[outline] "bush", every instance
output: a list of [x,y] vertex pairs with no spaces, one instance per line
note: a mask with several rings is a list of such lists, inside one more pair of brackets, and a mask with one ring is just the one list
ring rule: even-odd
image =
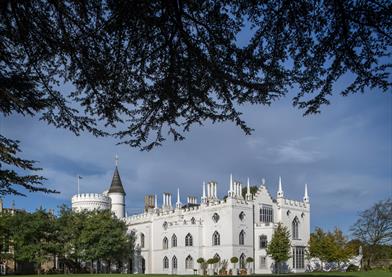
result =
[[205,262],[205,260],[204,259],[200,257],[200,258],[197,259],[197,263],[201,264]]
[[359,271],[359,267],[355,265],[351,264],[352,265],[349,265],[346,271],[349,272],[354,272]]
[[388,268],[388,271],[392,272],[392,264],[390,264]]

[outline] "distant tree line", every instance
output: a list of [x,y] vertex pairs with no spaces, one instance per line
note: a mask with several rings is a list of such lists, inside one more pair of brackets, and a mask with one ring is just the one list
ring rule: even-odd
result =
[[377,261],[392,259],[392,199],[388,199],[376,203],[370,208],[359,213],[359,218],[350,229],[352,239],[350,240],[346,237],[338,227],[333,232],[326,232],[318,227],[311,234],[308,246],[308,258],[316,257],[320,259],[322,263],[329,262],[335,262],[339,264],[347,261],[352,257],[358,255],[359,248],[362,247],[363,260],[362,261],[362,268],[367,271],[373,267],[377,267]]
[[[112,215],[109,211],[75,212],[67,208],[62,207],[58,216],[45,210],[40,209],[32,213],[25,212],[7,213],[0,213],[0,261],[13,261],[15,265],[26,263],[32,263],[38,274],[41,274],[44,263],[50,263],[54,264],[56,259],[61,266],[51,270],[65,273],[90,272],[96,271],[101,272],[108,272],[115,263],[120,269],[125,261],[129,261],[133,252],[133,246],[134,238],[133,234],[128,234],[126,224]],[[105,263],[105,267],[100,266]],[[17,268],[13,269],[17,272]]]
[[[325,263],[335,263],[339,266],[359,254],[359,249],[362,248],[363,259],[362,260],[362,270],[369,270],[373,267],[386,267],[387,264],[378,263],[378,261],[387,260],[392,260],[392,199],[388,199],[376,203],[370,208],[359,213],[359,218],[350,229],[351,235],[351,240],[337,227],[332,231],[325,231],[318,227],[311,233],[306,252],[307,259],[315,258],[319,258],[321,262],[321,271]],[[275,271],[279,273],[284,265],[291,256],[290,252],[291,248],[290,232],[286,226],[278,224],[270,241],[267,248],[267,254],[275,261]],[[391,271],[392,266],[388,265]]]

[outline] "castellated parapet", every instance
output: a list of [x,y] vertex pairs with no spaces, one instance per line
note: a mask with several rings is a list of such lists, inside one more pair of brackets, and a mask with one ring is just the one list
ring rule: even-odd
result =
[[72,209],[77,211],[86,210],[90,211],[95,210],[110,210],[111,208],[111,198],[108,196],[102,194],[94,193],[84,193],[80,194],[77,194],[72,197]]

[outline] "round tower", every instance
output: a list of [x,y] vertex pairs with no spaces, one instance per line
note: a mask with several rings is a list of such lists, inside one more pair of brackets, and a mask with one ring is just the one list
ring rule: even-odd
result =
[[111,184],[111,185],[108,191],[108,195],[111,199],[111,211],[115,214],[117,218],[121,218],[125,217],[125,196],[126,194],[124,190],[118,170],[117,164],[116,166]]

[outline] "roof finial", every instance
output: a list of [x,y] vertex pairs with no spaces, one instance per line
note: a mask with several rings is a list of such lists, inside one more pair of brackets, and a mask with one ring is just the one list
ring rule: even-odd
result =
[[180,196],[179,187],[177,190],[177,199],[176,206],[177,208],[181,208]]
[[305,184],[305,186],[304,199],[303,197],[304,202],[309,202],[309,198],[308,193],[307,184]]
[[282,188],[282,185],[281,176],[279,176],[279,182],[277,196],[279,197],[283,197],[284,195]]
[[115,165],[118,166],[119,158],[119,157],[116,153],[115,158]]

